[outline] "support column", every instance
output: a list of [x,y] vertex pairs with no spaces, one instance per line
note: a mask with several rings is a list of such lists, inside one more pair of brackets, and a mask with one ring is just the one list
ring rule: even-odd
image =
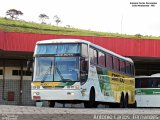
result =
[[3,86],[1,87],[3,87],[2,92],[2,100],[5,100],[5,60],[3,60],[3,83],[2,81]]
[[22,105],[22,91],[23,93],[22,89],[23,77],[23,61],[19,62],[22,63],[20,65],[21,69],[20,80],[20,85],[19,98],[19,105]]

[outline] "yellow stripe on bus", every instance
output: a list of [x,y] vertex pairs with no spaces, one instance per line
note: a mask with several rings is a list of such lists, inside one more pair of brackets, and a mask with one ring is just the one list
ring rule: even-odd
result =
[[35,86],[57,86],[62,82],[43,82],[45,83],[37,82],[33,82],[32,85]]

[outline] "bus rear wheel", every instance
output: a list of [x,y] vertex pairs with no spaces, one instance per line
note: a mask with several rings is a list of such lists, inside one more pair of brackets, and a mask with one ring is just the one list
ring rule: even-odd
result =
[[93,90],[91,90],[90,94],[89,101],[84,102],[84,107],[87,108],[97,108],[97,103],[95,101],[95,91]]
[[120,108],[124,108],[125,107],[124,104],[124,95],[122,93],[119,105]]
[[128,108],[129,107],[128,100],[128,95],[126,95],[124,101],[124,108]]
[[55,101],[49,101],[49,107],[54,107],[55,105]]

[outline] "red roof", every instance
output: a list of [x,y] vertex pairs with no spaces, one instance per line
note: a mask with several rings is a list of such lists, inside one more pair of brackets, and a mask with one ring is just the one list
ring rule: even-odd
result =
[[34,50],[35,43],[38,41],[43,40],[58,38],[75,38],[87,40],[91,42],[106,48],[115,52],[121,55],[126,56],[133,56],[152,57],[160,57],[160,40],[139,39],[129,38],[118,38],[104,37],[80,36],[62,35],[44,34],[40,34],[24,33],[10,32],[6,32],[0,31],[0,49],[6,51],[16,51],[29,52],[33,52]]

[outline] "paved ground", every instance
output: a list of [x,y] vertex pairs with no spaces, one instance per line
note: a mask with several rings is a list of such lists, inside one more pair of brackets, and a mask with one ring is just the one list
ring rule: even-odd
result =
[[153,108],[145,109],[139,109],[141,108],[133,109],[120,109],[114,108],[116,109],[110,108],[97,108],[92,109],[80,108],[51,108],[43,107],[23,106],[18,106],[4,105],[0,105],[0,120],[113,120],[111,119],[118,120],[126,120],[130,119],[135,120],[155,120],[155,119],[159,120],[160,118],[160,109],[151,109]]

